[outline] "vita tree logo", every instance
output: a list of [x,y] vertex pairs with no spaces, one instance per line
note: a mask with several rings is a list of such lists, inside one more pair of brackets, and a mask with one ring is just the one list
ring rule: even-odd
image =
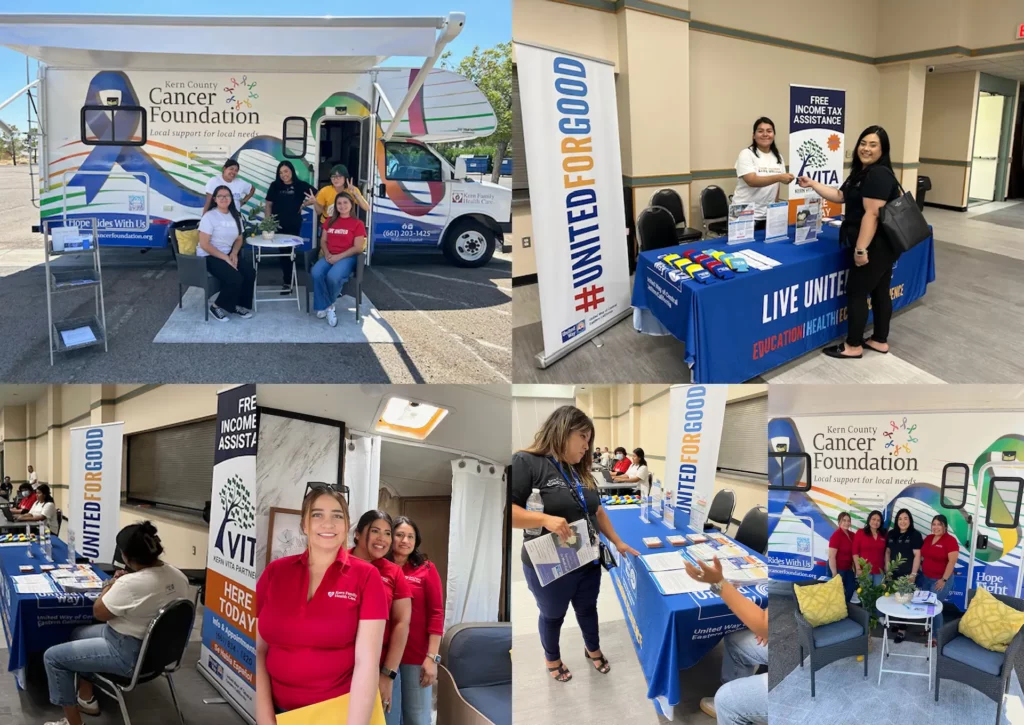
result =
[[[254,523],[255,511],[251,501],[249,489],[244,485],[240,476],[236,475],[228,479],[225,486],[221,489],[219,499],[224,512],[214,545],[216,549],[229,558],[253,567],[256,537],[239,533],[228,529],[228,523],[236,523],[240,529],[247,531],[251,529]],[[227,550],[225,550],[225,537],[227,541]]]
[[[837,186],[839,182],[838,175],[835,170],[826,168],[828,164],[828,158],[825,150],[815,138],[808,138],[803,141],[797,150],[797,154],[800,159],[801,165],[797,176],[807,176],[826,185]],[[839,138],[836,134],[832,134],[827,141],[828,150],[834,152],[839,149]]]

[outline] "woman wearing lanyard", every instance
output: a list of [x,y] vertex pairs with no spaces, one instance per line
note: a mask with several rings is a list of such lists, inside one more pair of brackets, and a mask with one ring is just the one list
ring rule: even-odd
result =
[[345,545],[350,527],[346,497],[331,488],[316,487],[303,496],[301,523],[308,542],[305,553],[276,559],[267,566],[257,582],[256,595],[257,622],[256,639],[256,725],[275,725],[275,713],[290,711],[349,694],[349,712],[346,725],[368,725],[378,693],[380,657],[387,613],[385,592],[379,572],[372,565],[349,554]]
[[[592,545],[598,545],[598,530],[613,544],[621,555],[639,553],[619,538],[603,508],[588,463],[592,458],[594,427],[590,418],[574,406],[563,406],[553,412],[538,432],[530,448],[516,453],[512,459],[512,527],[525,529],[525,541],[555,532],[563,541],[573,538],[575,532],[569,524],[583,519]],[[559,682],[568,682],[572,676],[561,660],[559,642],[561,626],[571,601],[586,647],[585,655],[599,673],[607,674],[611,669],[600,649],[597,604],[601,578],[601,567],[596,560],[542,586],[524,545],[522,559],[526,580],[540,610],[539,629],[549,674]],[[534,490],[538,491],[543,504],[543,510],[527,510],[528,500]]]
[[828,554],[829,568],[833,576],[841,576],[843,583],[845,598],[848,603],[856,589],[856,580],[853,568],[853,546],[854,534],[850,531],[852,520],[850,514],[844,511],[839,514],[838,521],[838,527],[831,535],[828,546]]
[[355,545],[350,552],[359,559],[369,562],[379,571],[384,587],[389,618],[384,632],[379,682],[379,688],[388,725],[399,725],[401,718],[401,685],[398,681],[400,663],[405,649],[409,631],[412,592],[400,567],[384,557],[392,551],[392,523],[390,515],[381,510],[372,510],[363,514],[357,524],[354,540]]
[[931,645],[936,646],[934,635],[940,630],[943,624],[942,604],[952,595],[953,587],[951,583],[960,549],[958,540],[948,532],[948,522],[945,515],[935,515],[931,523],[931,533],[924,538],[921,550],[921,570],[918,577],[918,587],[923,590],[936,592],[938,600],[937,614],[933,618],[932,627],[933,637]]
[[432,687],[437,680],[437,667],[440,662],[439,648],[444,630],[444,611],[441,581],[436,568],[420,550],[422,539],[417,525],[408,517],[400,516],[394,519],[394,540],[391,557],[396,564],[401,566],[412,591],[412,610],[408,638],[400,668],[400,688],[396,688],[392,709],[400,709],[403,725],[431,725]]

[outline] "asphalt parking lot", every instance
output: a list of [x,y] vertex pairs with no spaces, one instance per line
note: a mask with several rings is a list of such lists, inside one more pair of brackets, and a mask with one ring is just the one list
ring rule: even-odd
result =
[[[448,265],[440,253],[378,254],[364,275],[363,291],[403,343],[367,343],[157,344],[152,341],[178,303],[177,271],[169,250],[119,250],[103,248],[102,257],[109,351],[93,348],[60,354],[51,368],[49,361],[42,239],[30,229],[39,219],[32,202],[27,168],[0,166],[0,379],[9,383],[68,382],[311,382],[476,383],[511,382],[511,256],[500,252],[482,269],[461,269]],[[93,305],[91,295],[70,293],[59,297],[55,318],[89,314]]]

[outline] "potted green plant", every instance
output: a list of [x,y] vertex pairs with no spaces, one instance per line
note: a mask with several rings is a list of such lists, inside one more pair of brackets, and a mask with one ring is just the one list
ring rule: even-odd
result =
[[265,239],[271,239],[274,233],[280,229],[281,227],[276,215],[271,214],[267,214],[266,205],[265,204],[252,208],[243,213],[243,237],[248,240],[260,232]]
[[889,593],[892,583],[893,573],[907,560],[901,555],[897,555],[896,559],[891,561],[883,573],[883,578],[878,584],[874,584],[871,573],[872,566],[867,560],[860,557],[855,557],[862,573],[857,578],[858,587],[857,593],[861,606],[870,613],[870,625],[872,629],[878,624],[878,614],[876,608],[876,601],[881,597]]
[[264,239],[269,240],[273,238],[275,232],[279,230],[281,226],[275,214],[264,215],[264,216],[257,226],[257,230],[260,231]]
[[910,603],[916,590],[916,584],[915,577],[909,574],[898,578],[893,582],[892,588],[894,592],[894,597],[897,602],[901,604],[906,604]]

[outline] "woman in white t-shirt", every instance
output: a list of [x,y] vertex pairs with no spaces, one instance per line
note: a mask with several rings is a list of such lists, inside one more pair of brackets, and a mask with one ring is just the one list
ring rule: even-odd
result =
[[106,585],[93,605],[93,617],[102,623],[75,628],[68,642],[50,647],[44,654],[51,703],[64,709],[64,718],[45,725],[82,725],[82,713],[98,716],[100,708],[93,694],[92,682],[80,677],[76,693],[75,676],[79,673],[108,673],[130,677],[136,664],[147,629],[159,610],[174,600],[190,597],[188,580],[180,571],[160,559],[163,549],[155,527],[148,520],[124,528],[116,536],[116,546],[128,570],[118,572]]
[[772,120],[766,117],[761,117],[754,122],[752,144],[740,152],[736,162],[737,183],[732,204],[754,204],[755,228],[759,230],[765,227],[767,205],[777,201],[780,183],[790,184],[795,177],[787,172],[780,153],[775,143],[775,128]]
[[28,512],[17,516],[17,520],[30,522],[45,521],[51,532],[55,534],[58,530],[57,513],[55,503],[52,497],[50,487],[46,483],[37,485],[36,494],[36,499]]
[[231,313],[243,318],[252,318],[251,308],[254,291],[255,272],[251,264],[240,259],[243,242],[241,217],[237,209],[230,188],[221,184],[214,191],[213,195],[216,206],[205,213],[199,224],[199,242],[196,252],[197,256],[206,258],[207,270],[220,281],[221,288],[215,303],[210,303],[210,313],[219,321],[228,322],[227,314]]
[[203,209],[203,214],[213,207],[213,195],[216,188],[221,185],[225,185],[231,190],[237,210],[241,210],[255,192],[255,186],[237,176],[240,168],[238,161],[229,158],[223,165],[221,175],[213,177],[207,182],[205,187],[206,197]]
[[643,496],[648,495],[650,485],[649,480],[649,470],[645,458],[644,449],[637,447],[629,456],[631,463],[625,474],[613,476],[613,481],[627,483],[636,483],[640,489]]

